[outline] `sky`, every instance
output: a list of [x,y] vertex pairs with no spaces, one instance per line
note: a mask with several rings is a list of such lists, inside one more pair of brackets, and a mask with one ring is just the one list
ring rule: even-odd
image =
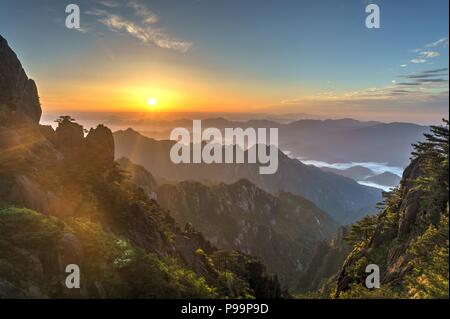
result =
[[[28,75],[37,82],[44,112],[96,111],[109,112],[236,112],[301,113],[327,116],[389,121],[406,121],[426,124],[439,122],[442,117],[448,117],[448,0],[340,0],[147,0],[71,0],[0,0],[0,32],[19,56]],[[78,30],[65,28],[66,13],[65,8],[70,2],[80,6],[82,27]],[[365,7],[371,2],[380,6],[381,29],[367,29]]]

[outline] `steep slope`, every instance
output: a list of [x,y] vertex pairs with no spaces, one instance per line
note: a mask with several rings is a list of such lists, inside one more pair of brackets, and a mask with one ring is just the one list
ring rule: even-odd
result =
[[297,283],[297,290],[304,294],[311,295],[318,298],[329,298],[330,291],[346,258],[351,251],[351,246],[344,240],[348,230],[347,227],[340,227],[336,236],[330,241],[322,241],[317,244],[314,250],[314,253],[309,264]]
[[[353,250],[346,260],[338,277],[335,297],[350,298],[362,298],[366,297],[383,298],[399,297],[404,298],[448,298],[449,276],[448,252],[449,248],[448,210],[449,192],[448,186],[449,170],[448,162],[449,156],[449,135],[448,120],[443,127],[432,126],[432,133],[425,136],[426,140],[415,145],[412,162],[404,172],[400,187],[388,195],[385,200],[385,206],[377,216],[367,217],[354,225],[347,239],[353,246]],[[365,267],[369,264],[378,264],[381,272],[381,289],[367,290],[364,285]]]
[[[68,116],[60,117],[56,130],[38,124],[41,111],[39,104],[35,104],[37,97],[16,99],[25,85],[25,97],[30,92],[27,88],[29,84],[17,58],[2,40],[2,52],[8,52],[0,60],[0,77],[5,96],[15,97],[2,101],[0,128],[0,298],[219,298],[276,298],[284,296],[277,281],[255,257],[236,252],[220,251],[193,229],[181,230],[172,217],[153,200],[130,182],[114,160],[114,142],[112,132],[102,124],[85,134],[83,127]],[[65,266],[73,262],[81,267],[82,289],[68,290],[65,284]]]
[[157,141],[143,136],[129,128],[128,130],[115,132],[114,136],[116,147],[116,158],[127,157],[134,163],[141,165],[151,172],[155,177],[176,182],[190,180],[211,183],[223,182],[228,183],[233,183],[243,178],[247,179],[264,190],[275,194],[281,191],[289,192],[307,198],[329,214],[332,218],[340,223],[350,223],[373,211],[377,202],[381,199],[381,192],[376,189],[360,185],[352,180],[335,174],[324,172],[318,168],[306,165],[279,152],[279,165],[277,173],[272,175],[259,175],[259,164],[176,164],[172,163],[169,156],[173,141]]
[[163,185],[158,188],[158,199],[163,206],[169,209],[174,217],[179,223],[192,225],[204,234],[206,238],[219,247],[230,250],[237,250],[259,257],[275,273],[279,276],[281,282],[293,289],[295,281],[302,273],[312,257],[315,245],[320,241],[330,241],[338,226],[322,211],[309,201],[300,197],[287,193],[272,195],[260,189],[245,179],[232,184],[228,185],[224,184],[209,187],[196,182],[183,182],[176,185]]
[[157,183],[153,176],[143,167],[132,163],[131,161],[126,158],[121,158],[116,161],[119,165],[120,169],[121,169],[129,174],[130,182],[136,186],[142,189],[147,196],[151,199],[157,199],[157,195],[156,193],[157,187]]

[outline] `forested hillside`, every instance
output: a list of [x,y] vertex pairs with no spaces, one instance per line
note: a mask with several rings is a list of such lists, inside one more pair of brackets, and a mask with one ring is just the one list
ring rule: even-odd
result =
[[[379,214],[365,218],[354,224],[346,240],[353,245],[353,250],[347,258],[339,274],[336,289],[332,295],[337,298],[449,298],[449,191],[448,187],[449,171],[449,122],[444,120],[444,126],[432,126],[430,134],[425,134],[426,140],[415,145],[411,163],[404,172],[400,187],[385,196],[384,204]],[[381,269],[381,289],[368,290],[364,284],[366,275],[365,268],[369,264],[377,264]]]
[[307,266],[310,262],[317,244],[322,241],[331,241],[337,229],[338,224],[331,219],[328,215],[306,199],[286,192],[273,195],[262,190],[247,180],[241,180],[233,184],[221,184],[214,186],[208,186],[195,182],[183,182],[176,185],[163,185],[158,188],[158,200],[162,206],[168,208],[175,219],[182,224],[189,223],[203,233],[205,237],[219,247],[230,250],[236,250],[259,257],[269,268],[272,272],[276,273],[283,284],[295,291],[297,279],[304,273]]

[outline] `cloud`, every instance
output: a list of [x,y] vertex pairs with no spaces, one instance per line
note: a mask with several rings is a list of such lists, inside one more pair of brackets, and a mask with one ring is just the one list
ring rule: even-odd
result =
[[436,51],[422,51],[421,53],[420,51],[420,56],[421,56],[425,58],[434,58],[440,56],[440,53]]
[[[424,113],[420,116],[431,114],[430,109],[438,110],[440,112],[447,112],[448,98],[448,87],[449,83],[448,74],[449,69],[447,67],[424,70],[416,73],[399,75],[400,81],[392,80],[390,84],[383,87],[368,88],[356,91],[336,93],[321,92],[312,96],[305,96],[296,98],[286,99],[282,101],[280,107],[288,110],[303,107],[309,107],[315,110],[323,108],[341,113],[343,109],[356,112],[371,109],[375,112],[382,110],[386,112],[396,109],[399,114],[404,118],[405,114],[404,110],[412,110],[414,107]],[[443,38],[423,48],[412,50],[416,57],[410,60],[410,63],[425,66],[429,59],[437,58],[442,55],[437,48],[448,45],[448,38]],[[405,63],[400,65],[401,68],[406,68],[411,65]],[[404,73],[409,70],[416,69],[412,67],[401,71]],[[436,49],[429,49],[431,47]]]
[[430,94],[438,90],[448,89],[448,68],[440,68],[436,69],[425,70],[417,73],[406,75],[398,76],[403,79],[410,80],[407,82],[401,82],[397,83],[397,87],[416,87],[423,92],[429,92]]
[[390,85],[383,87],[374,87],[361,90],[341,93],[327,92],[321,92],[313,96],[295,99],[285,100],[281,104],[292,105],[300,103],[333,103],[340,104],[351,103],[355,104],[360,103],[376,103],[389,105],[391,102],[400,103],[416,103],[420,101],[437,100],[445,99],[445,92],[448,92],[448,68],[441,68],[437,69],[432,69],[408,75],[402,75],[398,77],[406,80],[399,82],[395,80],[391,81]]
[[448,68],[440,68],[442,69],[438,69],[426,70],[418,73],[407,75],[402,75],[400,76],[401,78],[414,79],[433,78],[443,76],[448,76]]
[[417,81],[420,83],[430,83],[437,82],[435,83],[440,82],[448,82],[448,80],[440,78],[435,78],[437,79],[418,79]]
[[400,86],[417,86],[421,84],[417,82],[416,82],[401,82],[397,84]]
[[113,31],[121,31],[126,33],[140,40],[144,43],[151,43],[161,48],[167,49],[171,49],[176,50],[182,52],[187,52],[192,45],[191,43],[182,41],[175,40],[171,38],[166,34],[160,30],[141,26],[120,16],[116,15],[109,15],[100,20],[100,22],[109,27]]
[[158,22],[159,22],[159,18],[150,10],[142,3],[139,1],[130,1],[127,5],[133,9],[134,9],[136,16],[142,18],[142,22],[146,24],[154,24]]
[[[434,42],[427,44],[423,47],[410,50],[409,51],[409,52],[418,53],[417,57],[410,60],[410,63],[416,64],[420,64],[428,62],[428,60],[427,59],[439,57],[441,55],[440,52],[434,50],[424,49],[427,48],[448,47],[448,37],[444,37]],[[407,67],[407,64],[403,64],[399,66],[402,67]],[[433,63],[429,63],[427,64],[431,64]]]
[[97,0],[96,2],[104,6],[112,8],[120,7],[121,5],[118,1],[114,0]]
[[448,72],[449,69],[447,68],[438,68],[440,69],[435,69],[422,71],[423,74],[431,74],[435,73]]
[[[184,53],[188,51],[192,46],[191,42],[175,39],[159,28],[153,26],[159,22],[158,16],[145,6],[141,1],[133,0],[125,4],[112,0],[100,0],[96,1],[109,9],[108,10],[95,8],[87,11],[86,14],[99,17],[98,21],[109,28],[111,31],[120,32],[131,36],[146,44],[153,44],[160,48],[175,50]],[[126,18],[121,14],[111,13],[109,10],[120,8],[121,11],[127,8],[131,9],[136,19],[131,20]]]
[[395,89],[391,90],[392,93],[396,93],[398,94],[400,93],[405,94],[412,93],[412,91],[403,89]]
[[436,47],[440,46],[444,47],[448,47],[449,43],[449,41],[448,37],[444,37],[434,42],[430,43],[424,46],[429,48],[432,47]]

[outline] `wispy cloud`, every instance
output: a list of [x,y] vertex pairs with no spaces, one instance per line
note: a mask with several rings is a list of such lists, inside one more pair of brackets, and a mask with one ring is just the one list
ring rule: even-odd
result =
[[440,53],[436,51],[422,51],[421,53],[420,51],[420,56],[421,56],[425,58],[434,58],[440,56]]
[[410,104],[414,104],[418,105],[422,102],[424,106],[431,101],[438,103],[438,105],[446,105],[441,101],[448,101],[448,68],[439,68],[437,69],[431,69],[407,75],[401,75],[398,77],[404,80],[400,81],[393,80],[390,84],[383,87],[373,87],[356,91],[345,92],[341,93],[333,92],[320,92],[312,96],[308,96],[300,98],[288,99],[281,102],[284,105],[305,105],[317,103],[326,103],[332,105],[341,105],[345,104],[360,105],[371,105],[388,106]]
[[438,69],[434,69],[422,71],[422,74],[432,74],[444,72],[448,72],[449,69],[447,68],[440,68]]
[[97,3],[107,7],[114,8],[119,7],[121,6],[120,2],[119,2],[115,0],[96,0]]
[[[154,26],[160,21],[157,15],[152,12],[145,4],[137,0],[133,0],[126,3],[120,2],[113,0],[99,0],[96,2],[105,8],[94,8],[87,11],[86,14],[99,17],[97,21],[106,26],[112,31],[124,33],[129,35],[137,39],[146,44],[150,44],[155,45],[160,48],[174,50],[185,53],[192,47],[192,43],[174,38],[161,29]],[[126,9],[131,10],[135,19],[126,18],[120,13]]]
[[417,73],[408,75],[404,75],[400,76],[401,78],[414,79],[434,78],[440,76],[448,76],[448,68],[442,68],[438,69],[427,70]]
[[434,47],[439,47],[437,46],[448,47],[449,45],[449,39],[448,37],[444,37],[434,42],[430,43],[424,46],[429,48]]
[[416,64],[426,63],[427,61],[426,59],[418,58],[416,59],[411,59],[410,62]]
[[128,6],[134,9],[136,16],[142,18],[142,22],[146,24],[154,24],[160,21],[159,20],[159,19],[156,14],[155,14],[150,10],[142,3],[139,1],[129,1]]
[[[410,60],[409,62],[413,64],[420,64],[427,63],[429,59],[438,57],[442,54],[439,52],[435,50],[441,47],[442,48],[447,48],[448,46],[448,37],[444,37],[436,41],[425,45],[421,48],[418,48],[410,50],[408,52],[417,53],[417,57]],[[402,64],[401,67],[405,67],[408,65],[406,64]],[[434,50],[430,50],[430,48],[434,48]]]

